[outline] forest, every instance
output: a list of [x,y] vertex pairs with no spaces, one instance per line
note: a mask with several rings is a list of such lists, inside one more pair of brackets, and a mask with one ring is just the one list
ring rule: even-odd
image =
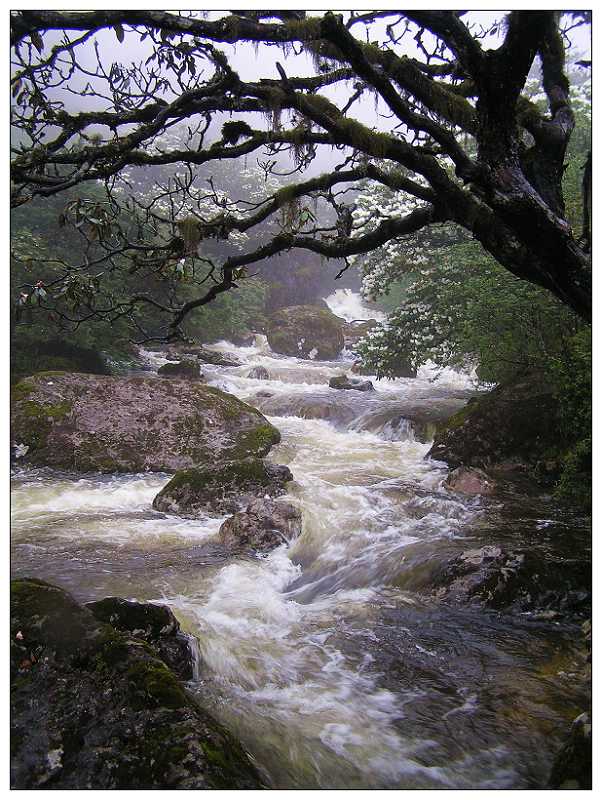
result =
[[591,739],[592,285],[591,11],[256,11],[11,11],[10,301],[11,467],[11,787],[18,789],[592,789]]

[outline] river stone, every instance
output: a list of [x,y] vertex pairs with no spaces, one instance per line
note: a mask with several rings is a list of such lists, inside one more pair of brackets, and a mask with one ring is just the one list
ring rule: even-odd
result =
[[285,484],[294,478],[286,466],[268,463],[258,458],[247,458],[207,467],[178,471],[154,499],[153,507],[159,511],[193,517],[201,513],[232,513],[242,510],[253,499],[267,495],[271,497],[279,496],[285,493]]
[[185,379],[158,380],[151,377],[108,377],[69,373],[41,373],[23,380],[13,388],[11,418],[13,442],[27,449],[23,459],[29,463],[79,471],[122,472],[170,472],[224,460],[265,455],[280,438],[279,432],[255,409],[232,396],[215,388]]
[[167,363],[158,368],[157,374],[163,377],[180,377],[195,380],[199,380],[205,377],[200,372],[198,361],[190,359],[184,359],[175,363]]
[[588,614],[591,598],[591,578],[587,559],[544,556],[536,551],[506,549],[498,545],[489,545],[467,550],[440,565],[433,574],[432,583],[438,598],[459,603],[476,602],[494,608],[526,613],[541,619],[553,619],[563,615],[573,618]]
[[100,621],[62,589],[37,580],[21,579],[11,583],[11,787],[15,789],[264,789],[254,766],[237,741],[202,707],[197,695],[193,698],[147,643]]
[[548,786],[553,789],[592,789],[592,727],[590,715],[584,711],[573,722],[567,740],[555,759],[552,768]]
[[335,359],[344,347],[344,340],[341,320],[325,307],[306,305],[283,307],[269,318],[266,332],[269,345],[274,352],[300,358],[315,358],[321,360]]
[[329,381],[329,387],[334,389],[341,390],[372,391],[374,391],[374,387],[371,381],[362,381],[358,379],[350,378],[345,375],[341,375],[331,378]]
[[101,600],[85,604],[99,621],[108,623],[118,631],[127,631],[137,638],[147,641],[180,680],[189,680],[193,678],[194,657],[190,638],[181,632],[179,623],[171,610],[167,606],[150,603],[142,603],[115,597],[108,597]]
[[558,404],[549,386],[538,375],[530,375],[499,386],[479,398],[473,398],[443,426],[439,429],[427,457],[443,461],[454,468],[462,465],[484,469],[536,471],[541,475],[548,475],[550,468],[550,463],[562,453],[562,437],[559,425]]
[[443,485],[449,490],[469,495],[489,495],[495,493],[495,484],[483,470],[474,468],[458,467],[450,472],[447,479]]
[[270,380],[270,375],[268,371],[265,367],[259,365],[253,367],[247,374],[247,378],[251,379],[266,380]]
[[265,553],[284,543],[288,543],[300,535],[302,521],[301,512],[293,505],[284,501],[276,502],[270,499],[256,499],[243,511],[235,514],[224,522],[220,528],[217,539],[226,547],[233,549],[248,548]]

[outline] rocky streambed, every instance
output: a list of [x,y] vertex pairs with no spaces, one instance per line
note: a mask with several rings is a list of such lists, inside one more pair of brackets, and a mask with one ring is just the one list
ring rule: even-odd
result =
[[[460,789],[539,788],[547,785],[574,718],[587,708],[589,688],[585,623],[589,612],[589,534],[586,522],[558,509],[544,493],[509,484],[493,495],[460,493],[449,486],[447,465],[428,456],[435,427],[463,407],[476,390],[465,376],[422,369],[416,378],[372,382],[373,392],[329,388],[329,380],[351,369],[352,360],[321,361],[276,355],[260,336],[252,346],[215,345],[212,352],[231,355],[229,365],[202,363],[204,381],[159,377],[157,369],[176,358],[160,353],[145,353],[149,369],[136,377],[150,397],[166,397],[153,408],[155,451],[165,450],[163,436],[176,425],[174,406],[192,397],[232,396],[229,415],[213,408],[209,415],[220,435],[206,436],[206,413],[189,448],[216,446],[222,463],[258,461],[268,479],[238,485],[214,501],[183,506],[167,486],[192,463],[144,460],[142,443],[123,445],[123,408],[89,417],[85,402],[50,376],[53,407],[61,406],[62,437],[95,436],[101,425],[114,433],[114,451],[123,461],[133,448],[128,472],[98,465],[95,472],[76,474],[73,463],[50,461],[51,467],[20,458],[14,471],[12,557],[13,575],[44,580],[69,592],[72,599],[58,598],[78,622],[73,628],[90,663],[117,682],[137,669],[150,689],[134,698],[136,717],[120,722],[96,702],[86,723],[72,719],[57,700],[54,725],[73,731],[84,725],[88,755],[69,760],[70,738],[39,741],[31,752],[17,739],[18,785],[135,787],[161,785],[160,770],[144,775],[145,753],[128,756],[137,729],[142,740],[158,714],[168,746],[162,762],[168,786],[211,787]],[[63,669],[92,698],[100,688],[99,674],[82,679],[82,665],[47,644],[54,628],[32,627],[21,604],[12,631],[22,730],[29,724],[27,683],[38,668],[50,682]],[[110,596],[168,606],[192,647],[194,666],[188,673],[174,673],[157,638],[144,639],[145,624],[124,631],[116,611],[100,618],[82,605]],[[15,444],[35,450],[38,443],[52,451],[48,415],[37,418],[39,400],[27,395],[34,421]],[[132,769],[104,774],[93,754],[107,746],[119,763],[118,748]],[[154,672],[163,663],[184,693],[162,694]],[[45,765],[28,784],[21,764],[37,760]],[[104,651],[114,639],[120,657],[107,665]],[[37,636],[33,663],[25,647]],[[179,732],[171,726],[178,712],[184,715]],[[174,743],[181,733],[188,744],[183,751]],[[573,780],[568,770],[557,781]]]

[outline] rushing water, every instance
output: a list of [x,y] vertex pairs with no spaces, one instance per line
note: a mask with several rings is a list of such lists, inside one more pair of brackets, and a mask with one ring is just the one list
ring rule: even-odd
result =
[[[428,591],[436,565],[467,548],[542,531],[562,535],[562,521],[540,517],[542,509],[523,508],[519,526],[499,503],[454,495],[444,490],[445,465],[424,459],[430,445],[412,419],[428,417],[428,407],[447,411],[464,403],[472,388],[470,379],[448,371],[433,382],[433,369],[424,369],[416,380],[376,381],[374,394],[328,390],[327,379],[350,367],[351,361],[311,362],[274,355],[261,336],[253,347],[237,348],[223,341],[215,349],[236,353],[245,365],[225,368],[202,365],[208,381],[264,409],[283,436],[268,458],[289,466],[294,476],[287,498],[303,511],[302,536],[265,557],[231,557],[211,541],[224,518],[186,520],[152,511],[151,502],[169,475],[74,476],[47,470],[16,470],[14,478],[12,553],[14,574],[40,577],[63,586],[83,602],[109,595],[168,603],[200,645],[200,678],[190,686],[256,758],[273,787],[281,788],[511,788],[541,786],[545,781],[560,730],[579,710],[580,697],[571,682],[573,627],[443,603]],[[271,380],[250,380],[245,374],[256,364],[268,369]],[[368,314],[356,297],[349,295],[352,313]],[[159,353],[145,355],[154,367],[167,360]]]

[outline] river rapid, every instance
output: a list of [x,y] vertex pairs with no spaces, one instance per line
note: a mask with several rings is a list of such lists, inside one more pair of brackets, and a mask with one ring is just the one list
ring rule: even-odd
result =
[[[454,495],[443,487],[446,465],[425,459],[436,414],[461,407],[475,390],[468,376],[423,367],[417,379],[374,380],[375,393],[329,390],[328,379],[350,368],[353,354],[344,352],[337,362],[303,361],[273,354],[262,336],[249,348],[222,342],[212,347],[239,356],[242,367],[201,366],[208,382],[258,407],[281,432],[283,441],[270,452],[268,460],[289,466],[294,477],[286,498],[303,510],[302,536],[265,557],[230,556],[211,540],[224,518],[185,520],[152,510],[152,499],[171,476],[162,474],[76,476],[43,469],[16,469],[13,478],[12,568],[15,575],[41,578],[61,586],[85,602],[110,595],[168,604],[198,644],[199,672],[188,688],[201,694],[203,704],[240,739],[274,788],[336,789],[389,788],[471,789],[534,788],[544,786],[564,728],[581,709],[580,689],[572,679],[576,625],[531,614],[513,615],[443,601],[429,589],[437,566],[464,550],[489,544],[536,542],[544,558],[549,549],[570,546],[575,526],[542,498],[507,501]],[[336,313],[353,320],[372,316],[356,295],[341,290],[328,299]],[[268,369],[270,381],[245,378],[252,365]],[[145,354],[152,369],[167,361],[161,352]]]

